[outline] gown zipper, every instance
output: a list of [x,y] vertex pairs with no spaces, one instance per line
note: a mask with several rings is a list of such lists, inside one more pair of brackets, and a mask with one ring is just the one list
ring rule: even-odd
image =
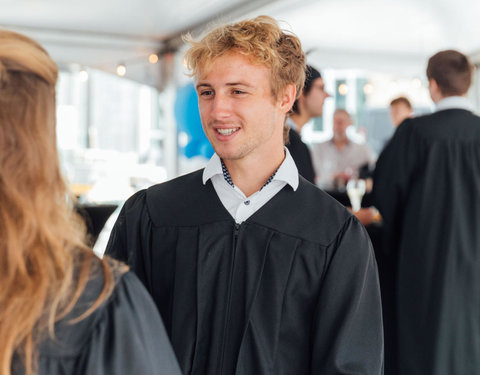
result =
[[233,278],[235,262],[238,237],[241,224],[235,223],[233,233],[233,249],[232,260],[230,268],[231,273],[229,278],[227,304],[226,314],[224,328],[223,339],[222,352],[220,366],[220,374],[223,374],[224,370],[225,350],[227,339],[228,326],[230,322],[230,317],[231,302],[232,290]]

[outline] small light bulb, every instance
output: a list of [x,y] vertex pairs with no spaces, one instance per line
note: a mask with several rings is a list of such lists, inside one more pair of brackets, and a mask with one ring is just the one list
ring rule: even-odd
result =
[[366,85],[365,83],[363,90],[365,94],[365,95],[369,95],[373,93],[374,89],[372,84],[368,83]]
[[151,54],[148,59],[151,64],[155,64],[157,63],[159,59],[157,54]]
[[343,83],[338,86],[338,90],[339,94],[344,96],[345,95],[348,93],[348,88],[347,84]]
[[89,75],[88,77],[88,72],[85,70],[81,70],[79,73],[79,78],[80,82],[84,82],[88,81]]
[[122,77],[125,76],[126,72],[126,66],[123,64],[119,64],[116,69],[117,75]]

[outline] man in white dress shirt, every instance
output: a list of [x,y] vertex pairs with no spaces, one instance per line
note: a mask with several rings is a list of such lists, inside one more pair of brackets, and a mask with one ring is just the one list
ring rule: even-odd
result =
[[375,160],[373,151],[365,144],[356,143],[348,138],[347,133],[348,127],[353,123],[350,114],[344,109],[338,109],[334,112],[333,123],[333,138],[327,141],[313,146],[313,159],[317,177],[317,184],[321,187],[327,190],[343,189],[347,181],[353,174],[358,176],[360,167],[368,166],[372,166]]
[[299,39],[291,33],[280,29],[276,21],[269,17],[260,17],[216,28],[199,41],[193,41],[185,59],[194,76],[203,128],[215,151],[206,168],[139,192],[127,201],[113,230],[107,253],[128,263],[146,285],[157,304],[184,374],[208,375],[327,374],[381,374],[383,342],[379,288],[374,257],[365,229],[347,210],[319,189],[299,176],[294,162],[284,144],[283,131],[286,117],[303,85],[305,78],[305,58]]

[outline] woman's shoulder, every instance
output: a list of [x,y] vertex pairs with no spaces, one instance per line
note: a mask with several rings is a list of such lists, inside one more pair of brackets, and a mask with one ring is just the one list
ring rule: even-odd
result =
[[[100,259],[93,255],[83,256],[84,261],[90,263],[88,279],[75,304],[71,310],[55,324],[54,334],[53,338],[48,337],[42,340],[42,344],[40,347],[40,355],[53,355],[56,357],[76,355],[82,348],[99,322],[104,318],[105,310],[109,308],[112,302],[117,296],[121,289],[121,285],[125,283],[130,283],[126,265],[109,258]],[[84,264],[77,264],[75,270],[77,284]],[[89,311],[97,301],[102,299],[102,293],[111,294],[106,298],[104,298],[96,309]],[[74,298],[73,294],[69,297]]]
[[[127,374],[138,372],[144,374],[163,374],[180,375],[179,369],[158,311],[147,291],[135,275],[118,262],[107,257],[102,260],[94,260],[88,282],[73,310],[56,325],[55,338],[46,340],[42,344],[40,351],[40,369],[50,373],[51,368],[61,367],[65,373],[69,373],[69,366],[80,366],[83,373],[108,374],[106,373]],[[101,294],[107,277],[114,277],[114,289],[96,310],[80,321],[72,320],[84,313]],[[105,265],[110,266],[111,274],[102,271]]]

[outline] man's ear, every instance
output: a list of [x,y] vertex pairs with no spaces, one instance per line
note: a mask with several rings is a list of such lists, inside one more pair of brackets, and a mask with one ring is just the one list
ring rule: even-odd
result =
[[283,113],[287,113],[292,107],[295,101],[296,95],[296,86],[293,84],[288,84],[282,91],[282,93],[280,99],[280,109],[281,107]]
[[435,103],[439,101],[443,96],[438,84],[435,79],[431,78],[429,80],[429,89],[430,95],[432,99]]

